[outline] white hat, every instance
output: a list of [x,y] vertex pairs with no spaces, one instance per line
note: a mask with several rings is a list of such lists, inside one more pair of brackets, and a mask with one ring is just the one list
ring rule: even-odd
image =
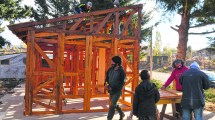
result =
[[88,6],[92,7],[92,2],[88,2],[87,5]]

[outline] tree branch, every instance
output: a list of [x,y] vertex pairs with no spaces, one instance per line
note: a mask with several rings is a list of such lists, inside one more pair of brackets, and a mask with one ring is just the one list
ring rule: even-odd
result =
[[178,32],[178,29],[175,28],[171,26],[171,28],[177,32]]
[[195,33],[189,33],[187,34],[194,35],[201,35],[208,34],[215,33],[215,30],[208,32]]
[[195,26],[190,26],[190,28],[192,28],[203,27],[207,25],[211,25],[215,23],[202,23],[204,24],[199,24]]

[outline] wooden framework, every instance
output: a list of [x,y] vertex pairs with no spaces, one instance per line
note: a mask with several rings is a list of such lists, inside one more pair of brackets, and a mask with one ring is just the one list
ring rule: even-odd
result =
[[120,100],[123,110],[130,110],[132,101],[132,92],[138,84],[139,74],[138,68],[139,60],[139,46],[141,27],[141,17],[142,5],[133,5],[135,6],[122,7],[88,13],[81,14],[46,20],[46,21],[22,23],[8,26],[10,30],[27,44],[26,75],[25,108],[24,113],[25,115],[46,114],[55,114],[81,112],[89,112],[108,111],[108,95],[104,89],[103,85],[106,71],[110,65],[111,57],[115,55],[120,55],[123,60],[123,67],[125,68],[127,77],[122,96]]

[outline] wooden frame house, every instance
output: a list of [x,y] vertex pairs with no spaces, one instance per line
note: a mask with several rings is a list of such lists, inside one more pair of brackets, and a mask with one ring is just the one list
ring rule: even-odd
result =
[[123,66],[126,71],[126,81],[120,101],[123,110],[130,110],[133,97],[133,92],[138,83],[139,75],[138,67],[139,61],[139,56],[141,24],[141,17],[142,5],[136,5],[132,6],[122,7],[86,13],[68,16],[37,22],[27,22],[8,26],[11,31],[27,44],[26,73],[25,104],[24,113],[25,115],[46,114],[56,114],[80,112],[91,112],[108,111],[109,100],[107,91],[104,90],[104,82],[106,72],[111,63],[111,58],[115,55],[119,55],[123,60]]

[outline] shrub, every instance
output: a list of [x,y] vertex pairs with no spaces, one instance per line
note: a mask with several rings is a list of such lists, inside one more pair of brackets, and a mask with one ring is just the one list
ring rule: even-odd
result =
[[205,94],[206,102],[210,102],[215,103],[215,89],[213,88],[209,88],[211,89],[205,90]]

